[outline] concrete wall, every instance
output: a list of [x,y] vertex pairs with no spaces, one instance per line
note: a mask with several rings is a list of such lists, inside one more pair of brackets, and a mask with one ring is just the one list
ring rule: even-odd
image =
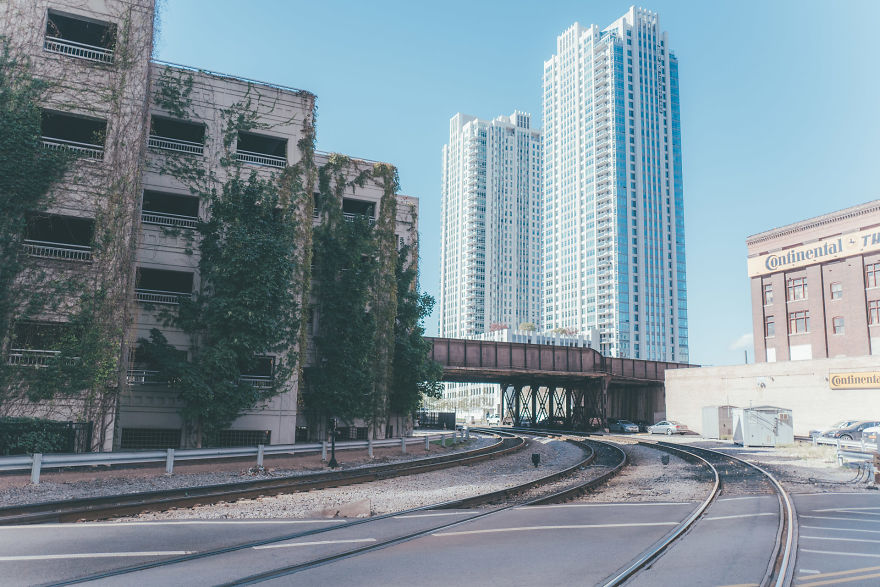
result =
[[830,373],[839,373],[880,370],[880,361],[876,356],[855,357],[784,362],[674,370],[666,370],[666,417],[681,421],[697,432],[701,432],[703,406],[728,404],[740,407],[770,405],[792,409],[795,435],[807,435],[810,429],[824,428],[839,420],[849,418],[880,419],[880,389],[842,390],[830,390],[828,379]]

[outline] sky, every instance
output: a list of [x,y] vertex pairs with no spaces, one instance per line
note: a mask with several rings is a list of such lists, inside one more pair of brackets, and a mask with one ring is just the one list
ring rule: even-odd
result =
[[[745,350],[753,363],[751,310],[745,240],[751,234],[880,198],[877,178],[880,166],[880,35],[876,34],[880,3],[875,0],[719,1],[655,1],[641,7],[657,12],[679,62],[691,362],[705,365],[742,364]],[[532,127],[541,126],[542,65],[555,51],[557,36],[573,23],[607,25],[626,12],[631,3],[603,0],[526,2],[514,1],[372,1],[166,0],[161,3],[156,53],[157,59],[309,90],[318,96],[317,149],[392,163],[399,168],[402,193],[420,198],[421,287],[439,297],[441,147],[448,141],[448,121],[457,111],[489,119],[521,110],[532,113]],[[437,311],[425,322],[429,336],[437,333]]]

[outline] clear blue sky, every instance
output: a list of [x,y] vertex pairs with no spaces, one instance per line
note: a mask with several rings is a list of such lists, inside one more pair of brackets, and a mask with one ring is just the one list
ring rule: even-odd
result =
[[[752,329],[745,242],[747,235],[879,197],[880,107],[880,1],[725,1],[711,2],[658,0],[641,6],[658,12],[680,66],[691,361],[704,364],[741,363]],[[521,109],[532,113],[534,126],[540,125],[542,64],[555,50],[556,36],[575,21],[604,27],[625,12],[631,3],[595,0],[538,2],[286,1],[167,0],[161,8],[161,29],[156,52],[160,59],[306,89],[318,95],[318,149],[391,162],[399,167],[403,193],[420,198],[422,288],[438,296],[441,146],[448,140],[448,119],[458,111],[489,118]],[[436,334],[436,315],[428,321],[428,334]]]

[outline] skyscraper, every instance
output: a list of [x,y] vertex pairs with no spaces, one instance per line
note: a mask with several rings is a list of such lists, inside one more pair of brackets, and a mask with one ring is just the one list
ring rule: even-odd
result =
[[684,362],[688,360],[687,307],[678,72],[678,62],[669,47],[668,34],[660,29],[658,14],[634,7],[605,29],[575,23],[557,39],[557,53],[545,62],[543,75],[544,157],[544,328],[599,329],[601,353],[612,356]]
[[515,329],[522,323],[531,323],[540,328],[542,324],[541,278],[541,132],[530,128],[530,115],[520,112],[488,121],[459,113],[451,118],[449,143],[443,148],[441,271],[439,314],[440,336],[470,337],[505,325]]

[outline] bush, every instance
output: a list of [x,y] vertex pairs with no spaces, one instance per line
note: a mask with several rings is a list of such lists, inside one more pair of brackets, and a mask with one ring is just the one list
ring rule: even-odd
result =
[[0,454],[7,455],[34,453],[75,452],[88,449],[88,439],[83,443],[76,440],[85,440],[85,436],[90,436],[91,424],[87,423],[61,422],[43,419],[23,418],[8,418],[0,418]]

